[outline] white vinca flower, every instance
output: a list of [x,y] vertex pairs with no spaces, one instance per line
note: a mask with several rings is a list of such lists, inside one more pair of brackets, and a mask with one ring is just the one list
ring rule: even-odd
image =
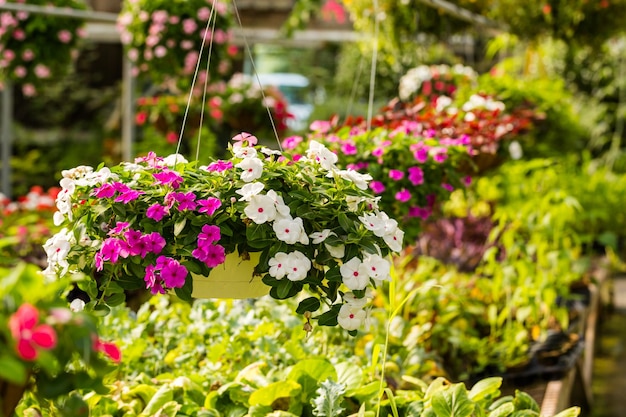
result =
[[287,273],[287,269],[289,257],[286,253],[282,252],[278,252],[274,257],[270,258],[268,262],[270,267],[269,271],[269,275],[279,280],[283,278]]
[[254,158],[257,156],[257,152],[255,148],[251,147],[235,147],[234,146],[233,151],[235,157],[244,159],[249,158]]
[[275,219],[276,215],[276,210],[274,202],[271,198],[266,195],[253,195],[250,199],[249,204],[245,207],[244,212],[246,216],[257,224],[262,224]]
[[391,266],[390,262],[385,259],[379,255],[375,254],[368,254],[363,260],[363,264],[367,270],[369,277],[375,280],[379,281],[386,280],[390,280],[390,274]]
[[171,154],[164,158],[162,162],[165,165],[169,167],[174,167],[178,164],[185,164],[189,162],[187,160],[183,155],[179,154]]
[[261,177],[263,169],[263,162],[258,158],[246,158],[235,166],[242,169],[241,180],[245,182],[251,182]]
[[364,297],[360,298],[356,297],[353,292],[346,292],[343,296],[343,301],[351,306],[359,308],[363,308],[367,304],[369,299],[372,298],[372,292],[368,288]]
[[343,328],[349,331],[359,329],[367,319],[367,314],[365,310],[361,307],[355,305],[347,304],[343,304],[340,309],[337,317],[339,325]]
[[287,273],[286,275],[289,280],[294,281],[300,281],[307,277],[308,272],[311,268],[312,264],[309,258],[305,255],[299,251],[295,251],[288,254],[287,267],[286,266]]
[[337,172],[340,177],[346,180],[353,182],[359,189],[364,190],[368,189],[368,182],[372,180],[371,175],[367,174],[362,174],[356,171],[352,170],[339,170]]
[[328,149],[320,143],[316,141],[312,140],[309,144],[309,148],[307,151],[307,157],[318,162],[323,168],[330,171],[336,169],[335,165],[338,159],[337,155]]
[[401,252],[403,244],[404,233],[401,229],[397,228],[392,232],[384,235],[383,238],[386,243],[391,250],[395,252]]
[[235,191],[242,196],[238,201],[250,201],[252,197],[259,194],[264,188],[264,184],[257,182],[249,183],[244,185],[241,189]]
[[367,268],[358,257],[354,257],[340,267],[343,283],[351,290],[362,290],[366,288],[369,282],[369,277]]
[[341,244],[342,245],[332,246],[325,242],[325,246],[327,250],[328,250],[332,257],[339,259],[343,258],[345,254],[345,245]]
[[47,240],[43,247],[43,248],[46,253],[48,267],[42,272],[48,278],[56,276],[56,271],[58,267],[62,268],[60,275],[63,276],[69,268],[69,264],[66,259],[71,247],[71,240],[73,240],[73,234],[66,228],[64,228]]
[[318,244],[324,242],[329,236],[333,235],[337,235],[329,229],[325,229],[320,232],[314,232],[309,235],[309,236],[312,240],[313,245],[314,244]]
[[282,196],[277,193],[273,190],[269,190],[266,195],[271,198],[274,202],[276,208],[277,214],[277,219],[291,219],[290,209],[284,202]]
[[273,229],[278,239],[288,244],[294,244],[298,242],[305,245],[309,244],[309,239],[304,229],[302,218],[298,218],[292,219],[282,219],[278,220],[273,223]]

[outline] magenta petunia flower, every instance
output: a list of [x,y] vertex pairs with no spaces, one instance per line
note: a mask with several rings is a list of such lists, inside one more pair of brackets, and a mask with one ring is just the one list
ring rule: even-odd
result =
[[174,189],[178,189],[182,183],[184,178],[176,172],[166,169],[161,172],[155,173],[154,172],[153,177],[157,180],[156,185],[170,185]]
[[424,183],[424,174],[422,169],[418,167],[412,167],[408,168],[408,178],[411,183],[416,186],[420,185]]
[[411,193],[407,190],[403,188],[403,189],[395,194],[395,199],[401,202],[406,202],[410,200],[411,198]]
[[208,215],[213,215],[217,209],[221,207],[222,203],[219,199],[214,197],[210,197],[209,199],[198,200],[197,202],[199,207],[198,210],[199,213],[204,213]]
[[376,194],[380,194],[384,192],[386,188],[385,187],[383,183],[379,181],[371,181],[369,184],[370,189]]
[[156,221],[160,221],[169,213],[167,208],[157,203],[156,203],[152,205],[146,210],[146,215],[147,217]]
[[404,172],[398,170],[392,169],[389,172],[389,177],[395,181],[397,181],[401,180],[404,176]]
[[92,195],[98,198],[110,198],[114,196],[116,192],[114,185],[109,183],[106,183],[101,186],[96,188],[92,191]]
[[178,210],[181,211],[189,210],[192,211],[196,209],[197,205],[195,200],[196,196],[193,192],[189,191],[190,192],[182,193],[183,192],[172,193],[172,197],[178,202]]
[[211,163],[207,168],[208,171],[215,172],[222,172],[233,168],[233,163],[230,161],[226,161],[218,160],[218,161]]

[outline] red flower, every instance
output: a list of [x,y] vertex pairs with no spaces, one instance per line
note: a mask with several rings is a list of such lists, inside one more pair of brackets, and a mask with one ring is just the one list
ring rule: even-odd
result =
[[36,359],[38,355],[37,347],[44,349],[51,349],[55,347],[57,342],[56,334],[53,328],[46,324],[37,325],[39,317],[39,312],[32,304],[23,304],[18,309],[10,318],[8,323],[12,336],[17,341],[16,349],[19,355],[22,359],[31,361]]
[[101,341],[97,336],[94,341],[93,349],[104,354],[110,358],[113,362],[118,363],[121,361],[121,351],[114,343]]

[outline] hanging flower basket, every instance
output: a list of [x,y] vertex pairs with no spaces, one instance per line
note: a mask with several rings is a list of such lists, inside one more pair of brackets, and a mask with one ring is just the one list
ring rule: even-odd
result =
[[[215,161],[206,166],[186,161],[180,154],[162,158],[153,154],[109,168],[79,167],[63,172],[54,223],[65,227],[47,242],[48,267],[44,273],[51,278],[81,271],[96,285],[86,285],[95,299],[88,306],[120,304],[125,300],[124,291],[145,288],[156,294],[172,291],[185,300],[200,297],[254,297],[268,291],[273,298],[285,299],[297,296],[306,288],[310,296],[301,301],[297,312],[318,320],[319,325],[339,325],[353,332],[364,323],[370,289],[391,278],[388,255],[402,250],[403,233],[396,222],[378,209],[377,200],[368,190],[369,175],[335,167],[337,156],[317,142],[311,142],[305,156],[286,154],[256,145],[257,138],[244,132],[233,138],[232,159]],[[240,254],[236,272],[223,266],[228,254]],[[242,289],[236,279],[251,283],[264,291]],[[216,281],[225,293],[207,287],[210,281]]]
[[249,254],[249,259],[243,259],[238,252],[234,252],[225,256],[224,263],[213,268],[207,276],[191,273],[193,284],[192,298],[230,298],[237,299],[256,298],[269,294],[270,287],[264,284],[259,276],[255,276],[254,270],[260,259],[260,253],[256,252]]

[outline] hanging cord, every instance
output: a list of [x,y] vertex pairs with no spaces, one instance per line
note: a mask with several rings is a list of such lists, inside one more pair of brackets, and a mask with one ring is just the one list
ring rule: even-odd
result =
[[283,152],[283,150],[274,120],[272,116],[271,111],[268,105],[265,93],[263,89],[263,86],[260,80],[258,73],[247,38],[243,30],[243,26],[241,20],[237,5],[236,4],[236,0],[232,0],[232,2],[239,27],[244,42],[245,48],[251,64],[255,78],[260,88],[261,94],[263,101],[263,105],[267,111],[268,115],[272,128],[274,134],[280,151]]
[[[195,161],[199,160],[200,149],[202,133],[202,129],[204,120],[204,112],[206,104],[206,100],[208,85],[210,64],[211,60],[213,46],[213,42],[217,17],[217,13],[211,13],[211,16],[213,16],[213,22],[211,30],[211,34],[212,34],[209,46],[205,76],[203,89],[202,104],[201,108],[197,144]],[[215,4],[216,0],[213,0],[213,10],[215,10]],[[199,59],[200,62],[200,56]]]
[[354,103],[356,97],[356,93],[359,85],[364,66],[365,60],[362,54],[360,58],[356,76],[353,83],[351,92],[349,100],[346,115],[350,116],[352,112],[352,107]]
[[211,26],[211,22],[212,18],[216,12],[215,9],[215,4],[216,0],[213,0],[211,12],[206,26],[201,45],[198,58],[193,76],[192,81],[184,114],[176,150],[176,155],[179,154],[185,127],[189,111],[192,98],[193,92],[199,71],[200,64],[202,59],[202,53],[203,53],[207,35]]
[[374,34],[373,47],[371,68],[370,75],[370,84],[368,105],[367,126],[367,131],[370,131],[371,127],[371,120],[373,112],[374,92],[375,88],[376,72],[377,63],[378,47],[379,25],[379,20],[378,16],[379,12],[378,7],[378,1],[374,0]]

